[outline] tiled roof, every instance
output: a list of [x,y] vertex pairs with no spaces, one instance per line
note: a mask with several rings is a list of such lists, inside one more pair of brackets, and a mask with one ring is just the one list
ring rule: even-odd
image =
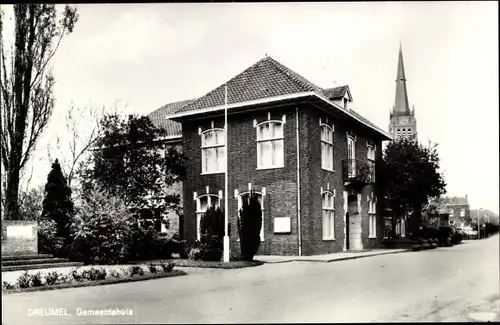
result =
[[324,89],[323,92],[329,99],[334,99],[343,98],[345,95],[348,89],[348,86],[347,85],[336,87]]
[[182,135],[182,124],[165,118],[166,116],[171,115],[175,113],[182,107],[194,101],[193,98],[189,100],[180,101],[167,104],[156,110],[147,115],[153,124],[157,127],[163,129],[167,132],[167,136],[173,136]]
[[[322,89],[270,57],[265,57],[227,82],[228,96],[228,103],[230,104],[265,98],[302,92],[306,92],[315,91],[322,94]],[[178,112],[185,112],[198,110],[204,108],[220,106],[225,104],[225,84],[224,84],[189,104],[181,108]]]
[[445,204],[450,205],[469,205],[467,197],[448,197],[443,199]]
[[[225,87],[227,84],[228,98],[228,104],[232,104],[271,97],[287,95],[304,92],[314,92],[329,99],[335,99],[343,97],[349,90],[348,85],[324,89],[309,81],[297,73],[291,70],[272,58],[267,56],[228,81],[203,96],[196,99],[168,104],[148,115],[156,125],[165,129],[169,135],[181,135],[181,125],[164,117],[177,113],[194,112],[206,108],[221,106],[225,105]],[[382,130],[353,110],[348,110],[355,116],[381,133],[386,134],[386,132]]]

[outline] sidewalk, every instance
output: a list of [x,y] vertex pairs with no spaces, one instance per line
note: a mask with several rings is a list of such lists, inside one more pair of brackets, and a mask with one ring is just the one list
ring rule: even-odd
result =
[[261,261],[265,263],[282,263],[295,261],[304,262],[322,262],[326,263],[367,257],[374,256],[391,254],[400,253],[408,251],[407,249],[375,249],[371,250],[346,252],[343,252],[328,254],[308,256],[289,256],[267,255],[258,255],[253,258],[256,260]]

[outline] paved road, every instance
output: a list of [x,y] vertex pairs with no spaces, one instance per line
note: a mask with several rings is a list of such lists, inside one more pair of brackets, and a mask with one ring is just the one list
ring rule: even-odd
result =
[[[471,312],[494,312],[500,315],[499,270],[499,235],[485,240],[466,242],[458,246],[427,251],[397,254],[330,263],[308,262],[296,262],[264,265],[259,267],[236,270],[202,270],[186,276],[123,284],[9,295],[2,297],[2,324],[23,324],[130,323],[164,323],[311,322],[432,321],[471,321]],[[77,316],[78,307],[84,310],[93,309],[118,308],[133,310],[133,316]],[[30,308],[65,308],[69,316],[49,317],[29,316]]]

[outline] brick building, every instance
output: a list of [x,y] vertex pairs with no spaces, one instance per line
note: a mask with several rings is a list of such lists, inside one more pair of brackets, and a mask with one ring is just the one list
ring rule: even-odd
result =
[[464,197],[450,197],[442,199],[449,217],[448,220],[449,225],[463,229],[465,227],[471,225],[471,220],[470,207],[467,195]]
[[[230,248],[234,252],[238,252],[237,218],[242,199],[252,190],[256,190],[262,205],[263,215],[262,240],[258,254],[275,255],[310,255],[371,248],[379,245],[383,235],[382,212],[377,206],[375,162],[382,154],[382,141],[392,140],[388,134],[349,108],[352,99],[349,87],[345,86],[326,89],[320,88],[270,57],[265,57],[232,79],[201,97],[178,104],[170,115],[164,112],[170,123],[178,122],[178,128],[182,130],[182,150],[187,159],[187,176],[183,184],[183,202],[184,212],[181,236],[191,243],[199,237],[199,220],[208,206],[223,206],[228,199]],[[229,198],[224,197],[226,152],[224,111],[227,107],[228,116],[227,157]]]

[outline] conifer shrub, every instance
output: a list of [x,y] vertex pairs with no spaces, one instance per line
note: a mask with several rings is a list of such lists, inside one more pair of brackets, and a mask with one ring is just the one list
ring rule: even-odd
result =
[[205,261],[220,261],[222,257],[223,251],[224,223],[224,216],[220,208],[209,207],[201,218],[200,223],[200,231],[201,235],[199,248],[200,250],[201,259]]
[[255,192],[256,191],[251,191],[249,195],[242,197],[242,208],[239,215],[238,222],[238,228],[241,251],[241,259],[245,261],[252,261],[259,248],[260,242],[260,233],[262,225],[262,214],[261,205]]

